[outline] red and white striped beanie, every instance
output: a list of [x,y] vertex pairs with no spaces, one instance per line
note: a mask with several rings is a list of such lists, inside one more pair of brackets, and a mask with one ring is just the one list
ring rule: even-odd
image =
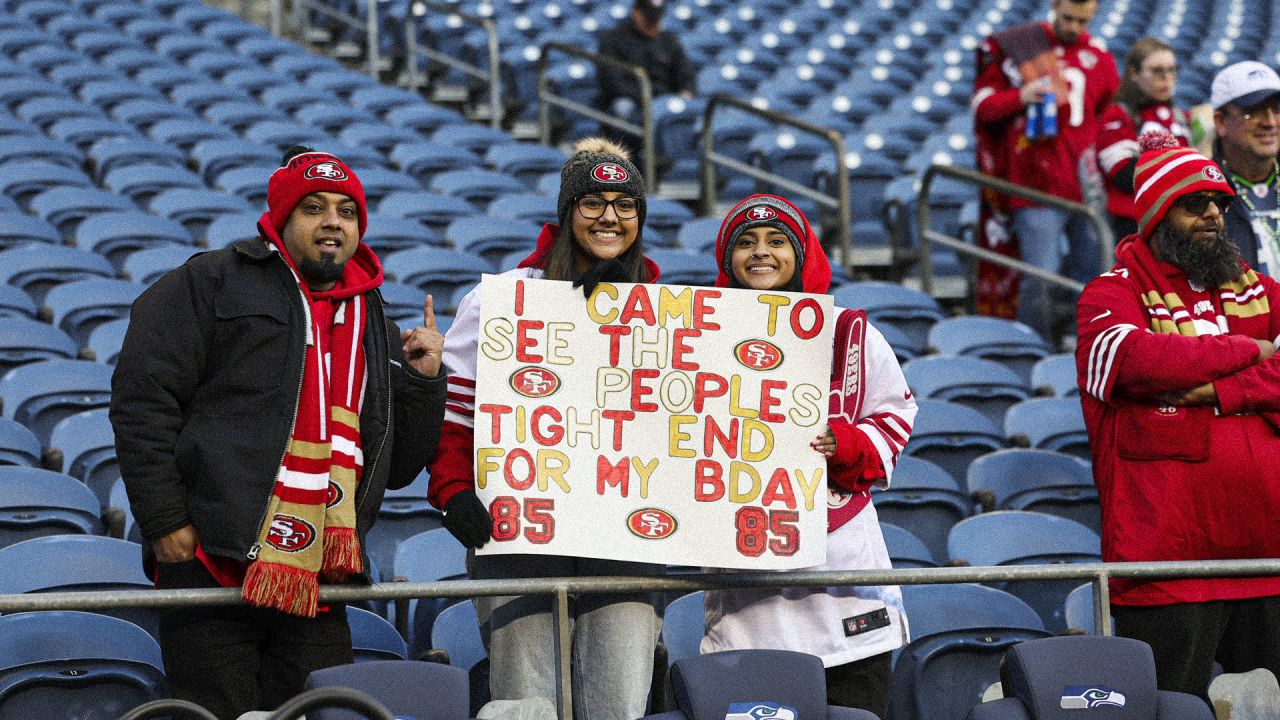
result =
[[1139,213],[1138,234],[1143,241],[1147,241],[1175,201],[1181,196],[1208,190],[1234,195],[1233,190],[1218,165],[1202,154],[1190,148],[1180,146],[1175,138],[1164,129],[1145,132],[1138,141],[1143,151],[1139,156],[1134,174],[1135,206]]

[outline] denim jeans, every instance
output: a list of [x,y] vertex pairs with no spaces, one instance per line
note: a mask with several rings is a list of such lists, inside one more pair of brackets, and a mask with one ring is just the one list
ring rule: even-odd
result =
[[[1061,273],[1081,282],[1086,282],[1098,274],[1100,259],[1098,242],[1088,222],[1084,217],[1045,207],[1026,207],[1013,212],[1013,228],[1018,240],[1022,260],[1044,270]],[[1053,305],[1052,284],[1029,275],[1022,277],[1017,319],[1030,326],[1048,341],[1053,342]]]
[[[570,599],[570,629],[574,717],[583,720],[632,720],[644,716],[652,680],[654,654],[659,626],[651,596],[647,593],[616,595],[583,594]],[[490,685],[492,700],[513,700],[540,696],[558,703],[556,675],[554,605],[548,596],[475,597],[478,619],[488,644],[490,663]],[[659,565],[547,556],[509,555],[474,557],[470,577],[474,579],[607,575],[651,575],[662,571]]]

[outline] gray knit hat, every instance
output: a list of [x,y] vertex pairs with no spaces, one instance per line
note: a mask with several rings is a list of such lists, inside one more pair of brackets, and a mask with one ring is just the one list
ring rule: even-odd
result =
[[575,145],[575,152],[562,166],[560,190],[557,205],[557,214],[560,225],[564,226],[575,201],[582,196],[595,193],[620,192],[635,198],[638,205],[638,223],[643,228],[647,208],[645,196],[646,188],[644,180],[623,148],[607,140],[599,138],[587,138]]

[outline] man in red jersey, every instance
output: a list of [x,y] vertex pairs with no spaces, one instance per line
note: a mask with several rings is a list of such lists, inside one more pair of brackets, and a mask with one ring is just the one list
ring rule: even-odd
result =
[[[1095,148],[1099,116],[1117,91],[1119,81],[1114,58],[1085,31],[1098,9],[1098,0],[1051,0],[1052,20],[1014,26],[989,37],[978,51],[978,71],[972,103],[977,136],[978,168],[986,173],[1078,203],[1101,191]],[[1018,257],[1040,268],[1086,281],[1098,272],[1098,242],[1085,219],[1015,198],[983,191],[982,245]],[[1047,337],[1052,335],[1054,315],[1049,283],[1030,276],[1022,278],[1020,298],[1017,277],[994,266],[984,266],[979,272],[979,308],[983,313],[1016,317]],[[1056,111],[1056,130],[1041,121],[1045,110]],[[1045,99],[1051,95],[1054,102],[1047,109]]]
[[[1102,511],[1102,555],[1107,562],[1280,558],[1280,535],[1274,531],[1280,510],[1280,360],[1273,344],[1280,333],[1280,284],[1244,263],[1224,224],[1224,215],[1236,196],[1219,166],[1164,132],[1145,133],[1134,177],[1138,232],[1119,242],[1115,267],[1087,284],[1078,304],[1078,379]],[[1115,579],[1109,584],[1117,634],[1147,642],[1153,649],[1159,688],[1205,696],[1215,659],[1229,673],[1264,667],[1280,676],[1280,577]]]

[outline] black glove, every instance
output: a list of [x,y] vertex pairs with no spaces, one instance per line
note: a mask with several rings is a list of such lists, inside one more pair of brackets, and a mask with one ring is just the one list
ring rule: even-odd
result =
[[614,283],[627,281],[623,264],[616,257],[606,260],[597,262],[590,268],[576,277],[573,281],[573,287],[582,286],[584,296],[589,299],[600,282],[609,282]]
[[473,490],[463,490],[454,495],[446,504],[444,511],[443,526],[467,548],[479,548],[492,538],[492,519],[487,509]]

